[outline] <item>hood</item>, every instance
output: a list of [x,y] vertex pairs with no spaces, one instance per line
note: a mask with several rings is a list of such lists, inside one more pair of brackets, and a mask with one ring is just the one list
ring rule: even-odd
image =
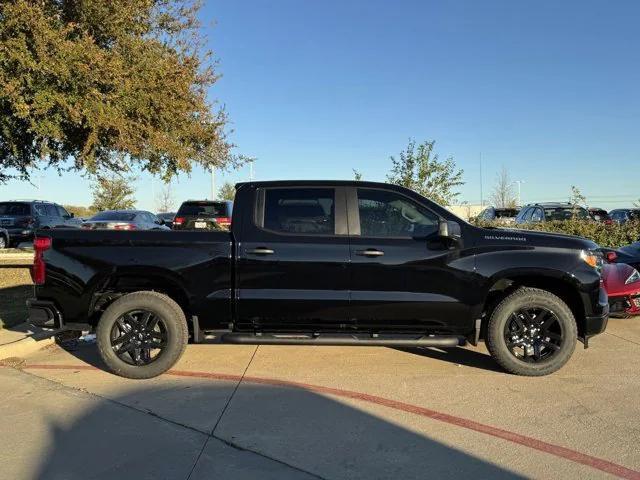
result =
[[617,263],[607,264],[603,265],[602,277],[605,289],[610,297],[629,295],[640,293],[640,281],[636,281],[628,284],[626,284],[627,279],[632,275],[635,269],[627,264]]
[[527,246],[535,246],[555,248],[562,248],[580,250],[589,250],[598,249],[598,245],[594,242],[588,239],[582,237],[557,233],[553,233],[518,229],[496,228],[479,228],[481,241],[486,244]]

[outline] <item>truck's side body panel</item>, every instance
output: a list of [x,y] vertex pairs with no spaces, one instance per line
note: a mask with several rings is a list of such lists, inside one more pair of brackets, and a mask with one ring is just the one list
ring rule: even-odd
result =
[[62,309],[66,322],[85,322],[91,316],[98,292],[123,292],[150,289],[164,289],[177,296],[190,315],[196,315],[211,328],[228,324],[231,319],[232,287],[232,238],[228,232],[182,232],[160,231],[121,232],[113,231],[93,231],[53,230],[45,233],[53,238],[53,248],[44,253],[47,266],[47,280],[45,285],[36,287],[36,297],[41,300],[52,300]]

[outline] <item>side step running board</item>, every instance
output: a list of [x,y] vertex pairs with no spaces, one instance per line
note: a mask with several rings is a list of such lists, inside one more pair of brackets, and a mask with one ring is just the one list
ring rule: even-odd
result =
[[466,343],[463,338],[455,336],[416,336],[380,337],[349,335],[321,335],[315,336],[276,334],[264,334],[260,335],[244,333],[226,333],[221,338],[222,343],[257,345],[303,345],[346,346],[372,346],[405,347],[419,346],[430,347],[455,347]]

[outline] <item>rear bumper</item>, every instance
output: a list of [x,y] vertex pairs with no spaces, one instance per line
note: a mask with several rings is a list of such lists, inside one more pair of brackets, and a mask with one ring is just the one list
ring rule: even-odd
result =
[[60,330],[65,328],[64,320],[61,314],[53,302],[34,299],[27,299],[27,306],[29,318],[28,322],[32,325],[38,327],[48,329]]

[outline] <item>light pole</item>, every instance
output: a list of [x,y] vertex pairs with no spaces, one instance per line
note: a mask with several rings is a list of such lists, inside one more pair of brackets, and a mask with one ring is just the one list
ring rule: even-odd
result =
[[249,181],[252,181],[254,176],[254,169],[253,171],[254,160],[250,160],[249,163],[250,170],[249,171]]
[[512,183],[513,184],[517,184],[518,188],[517,202],[517,206],[521,206],[521,185],[526,182],[523,180],[517,180]]
[[216,167],[212,166],[210,172],[211,170],[211,200],[215,200],[216,189],[215,182],[215,168]]

